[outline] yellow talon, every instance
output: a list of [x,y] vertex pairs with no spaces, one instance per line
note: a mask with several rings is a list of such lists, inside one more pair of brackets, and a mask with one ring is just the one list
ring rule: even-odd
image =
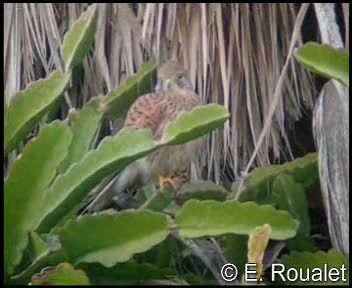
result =
[[167,183],[172,186],[175,191],[176,189],[176,184],[174,180],[173,180],[171,176],[167,177],[161,176],[159,176],[159,183],[160,191],[163,191],[165,184]]

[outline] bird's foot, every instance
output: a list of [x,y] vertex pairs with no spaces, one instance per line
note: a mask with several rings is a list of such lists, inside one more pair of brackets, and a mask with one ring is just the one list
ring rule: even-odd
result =
[[160,191],[163,191],[164,188],[166,183],[167,183],[172,186],[173,189],[176,190],[176,184],[174,180],[174,177],[172,176],[163,177],[165,176],[159,176],[159,185]]

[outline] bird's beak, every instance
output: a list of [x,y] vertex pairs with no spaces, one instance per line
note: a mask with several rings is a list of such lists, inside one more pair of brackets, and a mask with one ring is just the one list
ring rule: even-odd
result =
[[176,83],[171,79],[167,79],[160,81],[156,86],[155,90],[166,90],[171,88],[169,87],[171,87]]
[[165,81],[164,79],[165,86],[170,86],[168,85],[172,84],[172,80],[170,79],[166,79]]
[[172,79],[167,79],[165,80],[164,81],[164,85],[165,89],[169,89],[174,86],[175,86],[175,81]]

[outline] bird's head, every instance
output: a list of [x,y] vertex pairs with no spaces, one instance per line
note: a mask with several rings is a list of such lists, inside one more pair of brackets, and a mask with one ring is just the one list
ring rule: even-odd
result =
[[156,90],[182,89],[193,90],[192,84],[189,78],[188,73],[185,69],[183,65],[176,61],[168,61],[159,67],[157,75],[158,81],[156,86]]

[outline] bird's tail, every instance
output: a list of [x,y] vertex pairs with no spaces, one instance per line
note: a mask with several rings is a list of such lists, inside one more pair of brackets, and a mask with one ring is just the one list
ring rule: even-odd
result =
[[147,179],[145,176],[144,159],[135,162],[126,167],[120,174],[114,175],[105,181],[98,189],[91,192],[86,203],[81,211],[83,211],[79,214],[85,214],[85,212],[91,213],[100,211],[109,207],[113,203],[113,199],[116,195],[118,197],[121,193],[130,187],[140,182],[143,184]]

